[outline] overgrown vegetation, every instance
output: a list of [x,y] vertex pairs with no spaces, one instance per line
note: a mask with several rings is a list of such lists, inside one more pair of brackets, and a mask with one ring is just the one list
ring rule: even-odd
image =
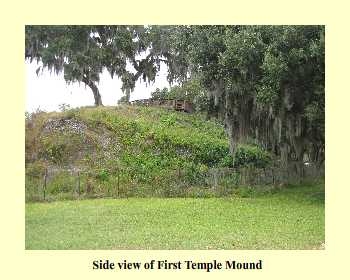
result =
[[[206,180],[208,171],[217,168],[233,167],[233,158],[229,151],[228,141],[221,123],[206,120],[204,116],[197,114],[193,115],[159,108],[128,106],[81,108],[49,113],[40,112],[31,114],[26,120],[26,197],[29,201],[43,199],[44,190],[47,199],[67,198],[72,199],[78,197],[95,197],[116,196],[120,197],[139,196],[214,196],[226,194],[230,190],[213,192],[211,183]],[[236,154],[235,167],[251,165],[258,167],[263,167],[269,164],[269,155],[256,146],[243,146]],[[48,171],[45,191],[44,185],[46,168]]]

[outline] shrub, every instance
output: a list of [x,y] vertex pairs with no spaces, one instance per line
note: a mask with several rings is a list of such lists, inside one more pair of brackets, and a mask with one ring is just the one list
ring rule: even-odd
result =
[[234,167],[248,166],[249,165],[259,168],[262,168],[268,166],[271,162],[271,155],[266,151],[255,145],[238,145],[234,153]]
[[97,179],[102,182],[110,180],[109,179],[109,175],[110,177],[109,171],[105,169],[101,169],[101,171],[100,169],[96,175],[96,179]]

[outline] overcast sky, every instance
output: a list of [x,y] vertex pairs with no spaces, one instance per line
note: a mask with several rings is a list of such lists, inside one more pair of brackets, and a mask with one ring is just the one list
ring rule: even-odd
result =
[[[69,104],[71,107],[90,106],[94,105],[94,99],[91,90],[82,83],[75,83],[68,86],[63,77],[63,73],[57,75],[46,70],[37,77],[36,70],[39,65],[35,62],[29,63],[27,60],[26,65],[26,111],[33,112],[39,108],[45,111],[57,111],[61,103]],[[114,76],[113,80],[106,70],[100,77],[100,81],[98,85],[102,99],[104,105],[116,106],[118,101],[123,95],[121,90],[122,82]],[[151,92],[157,88],[170,87],[166,79],[167,73],[167,67],[163,64],[157,76],[154,84],[147,85],[140,79],[136,84],[135,90],[131,95],[131,100],[146,98],[150,97]]]

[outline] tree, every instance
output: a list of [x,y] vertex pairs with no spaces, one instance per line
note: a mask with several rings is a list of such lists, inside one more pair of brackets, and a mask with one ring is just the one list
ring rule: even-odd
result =
[[155,100],[164,100],[169,99],[171,98],[169,94],[169,91],[167,87],[165,87],[162,89],[156,88],[156,90],[152,92],[151,93],[151,98]]
[[92,91],[95,99],[95,105],[102,105],[101,97],[98,88],[96,84],[99,80],[99,74],[103,71],[103,66],[99,57],[102,56],[102,50],[97,44],[93,36],[91,35],[93,31],[91,27],[83,26],[26,26],[25,54],[25,58],[30,60],[30,62],[34,59],[41,61],[43,66],[38,68],[37,73],[45,67],[56,73],[64,72],[64,77],[67,83],[77,82],[76,81],[85,83]]
[[[221,55],[221,62],[225,84],[225,112],[230,117],[226,120],[232,145],[254,139],[265,148],[280,156],[283,164],[294,160],[302,164],[305,153],[316,162],[323,162],[324,158],[324,29],[320,26],[252,26],[226,32],[225,41],[227,48]],[[315,107],[319,110],[317,116],[311,117],[310,113],[315,111]]]
[[125,105],[129,104],[129,101],[127,100],[127,96],[125,95],[123,96],[118,100],[118,104],[120,105],[123,104],[127,104]]
[[[184,34],[178,35],[178,40],[171,38],[171,45],[174,51],[168,51],[174,56],[170,61],[185,61],[182,68],[176,67],[187,73],[180,73],[173,71],[172,75],[182,77],[195,74],[208,92],[210,115],[220,118],[224,121],[230,140],[231,151],[234,152],[237,145],[253,142],[257,143],[281,158],[283,163],[294,161],[302,162],[305,153],[316,162],[323,162],[324,158],[324,27],[320,26],[191,26],[185,29]],[[185,36],[187,47],[183,46]],[[179,55],[182,49],[187,49]],[[180,59],[176,60],[178,54]]]
[[[100,95],[97,84],[104,69],[108,70],[112,77],[116,76],[122,79],[122,89],[126,94],[128,100],[137,80],[142,76],[144,81],[154,81],[157,70],[150,55],[143,58],[137,58],[147,51],[149,42],[146,36],[146,29],[142,26],[26,26],[25,35],[25,58],[31,61],[35,60],[42,62],[42,67],[38,67],[37,74],[41,70],[46,68],[57,73],[64,72],[64,77],[67,83],[78,82],[82,82],[92,90],[96,106],[102,105],[101,95]],[[127,71],[128,64],[134,67],[134,71]]]

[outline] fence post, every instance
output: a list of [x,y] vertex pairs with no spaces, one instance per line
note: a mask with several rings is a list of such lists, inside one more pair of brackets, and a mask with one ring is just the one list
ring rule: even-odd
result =
[[213,175],[214,179],[213,177],[214,181],[213,179],[214,183],[214,187],[216,191],[217,190],[218,182],[217,170],[214,170],[213,174],[214,176]]
[[43,198],[45,201],[46,197],[46,193],[47,181],[48,170],[46,166],[44,176],[43,192]]
[[241,169],[242,175],[242,183],[241,181],[242,185],[246,186],[246,167],[244,167]]
[[183,175],[181,171],[180,166],[177,166],[177,171],[176,169],[177,177],[178,187],[182,185],[182,179],[183,179],[182,177]]
[[119,198],[119,191],[120,177],[120,169],[118,166],[117,173],[117,195]]
[[80,172],[78,169],[77,174],[78,178],[77,179],[77,191],[79,197],[80,195]]

